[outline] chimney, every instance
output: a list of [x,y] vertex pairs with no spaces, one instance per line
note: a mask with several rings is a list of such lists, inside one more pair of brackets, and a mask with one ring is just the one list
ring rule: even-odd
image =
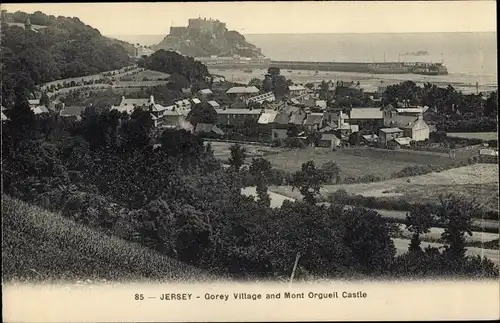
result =
[[149,100],[151,104],[155,104],[154,101],[154,97],[155,96],[151,95]]
[[125,96],[122,96],[121,99],[121,106],[123,104],[125,100]]

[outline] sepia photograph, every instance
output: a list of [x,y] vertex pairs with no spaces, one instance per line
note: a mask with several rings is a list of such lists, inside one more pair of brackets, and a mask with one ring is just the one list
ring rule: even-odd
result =
[[[2,179],[2,287],[6,301],[3,311],[7,321],[121,321],[126,320],[207,321],[347,319],[412,319],[405,311],[415,311],[404,299],[418,298],[435,312],[422,310],[419,319],[456,318],[479,319],[465,312],[471,305],[490,319],[500,318],[500,287],[497,32],[496,1],[281,1],[241,2],[2,3],[0,39]],[[106,297],[89,296],[101,287],[116,295],[113,313],[101,314]],[[57,299],[42,286],[65,287]],[[194,306],[207,315],[192,316]],[[377,316],[377,307],[392,316]],[[171,311],[151,314],[168,306]],[[465,295],[472,282],[477,288]],[[328,301],[337,309],[329,312]]]

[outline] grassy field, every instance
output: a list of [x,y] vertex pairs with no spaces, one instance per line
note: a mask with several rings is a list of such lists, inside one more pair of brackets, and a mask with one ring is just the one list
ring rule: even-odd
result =
[[3,279],[12,281],[43,282],[74,282],[80,280],[102,281],[104,279],[110,281],[130,281],[159,280],[163,281],[174,280],[178,282],[185,281],[196,281],[214,279],[210,275],[136,244],[128,242],[118,238],[109,236],[64,218],[59,215],[2,195],[2,258],[3,262],[2,275]]
[[286,171],[293,172],[299,169],[303,163],[313,160],[318,167],[329,161],[334,161],[340,168],[340,175],[342,178],[351,177],[360,177],[366,175],[372,175],[385,178],[389,177],[394,173],[399,171],[405,167],[425,162],[426,164],[433,163],[429,159],[433,158],[442,162],[444,157],[431,155],[431,158],[422,158],[421,155],[407,152],[402,152],[402,154],[392,155],[387,151],[370,150],[361,148],[352,148],[333,151],[323,148],[304,148],[285,151],[265,157],[272,163],[275,168],[282,169]]
[[460,138],[473,139],[490,140],[494,140],[498,138],[498,133],[496,132],[478,132],[476,133],[447,133],[447,136],[452,137]]
[[[322,190],[323,195],[327,195],[341,189],[352,195],[362,195],[366,197],[371,197],[387,199],[395,198],[400,199],[404,199],[411,203],[439,202],[439,194],[453,193],[461,195],[470,200],[475,199],[482,205],[491,210],[498,210],[499,195],[498,186],[498,178],[499,170],[498,165],[492,164],[477,164],[468,166],[456,168],[437,173],[433,173],[407,178],[397,178],[373,183],[325,185]],[[296,198],[301,195],[296,191],[292,192],[290,187],[284,186],[280,186],[272,189],[277,193]]]
[[[352,148],[344,148],[335,152],[325,148],[315,148],[291,149],[261,146],[244,145],[250,157],[263,156],[270,161],[273,167],[279,169],[290,172],[294,172],[300,169],[301,165],[309,160],[313,160],[318,167],[329,161],[333,161],[337,163],[341,170],[340,174],[342,178],[351,177],[357,178],[365,175],[372,175],[384,178],[390,178],[390,176],[406,167],[414,165],[444,165],[452,163],[454,160],[449,158],[447,154],[406,150],[402,151],[398,151],[360,147]],[[212,146],[215,156],[226,161],[229,157],[229,149],[230,143],[220,142],[212,142]]]

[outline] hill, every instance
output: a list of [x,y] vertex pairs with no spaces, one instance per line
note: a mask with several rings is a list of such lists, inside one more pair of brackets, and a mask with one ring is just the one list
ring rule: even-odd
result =
[[205,280],[214,278],[199,270],[164,256],[145,247],[110,236],[74,222],[59,215],[15,199],[2,195],[2,257],[3,261],[2,278],[7,280],[36,281],[55,281],[68,280],[72,281],[89,279],[93,281],[105,279],[114,281],[167,280],[184,281]]
[[161,49],[178,51],[185,55],[193,57],[207,57],[212,55],[223,56],[229,56],[238,55],[244,57],[259,57],[263,56],[261,50],[254,45],[246,41],[245,37],[236,31],[227,29],[226,24],[217,20],[197,19],[189,19],[189,23],[187,27],[171,27],[170,32],[159,44],[151,46],[152,50],[157,50]]
[[32,14],[20,12],[10,13],[2,11],[1,27],[2,75],[2,104],[8,106],[20,95],[32,94],[37,85],[59,79],[83,76],[121,68],[130,64],[129,47],[126,43],[106,38],[96,29],[86,25],[77,18],[48,16],[38,11]]

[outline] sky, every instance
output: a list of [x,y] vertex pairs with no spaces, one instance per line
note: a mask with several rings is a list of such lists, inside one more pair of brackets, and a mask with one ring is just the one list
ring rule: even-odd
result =
[[45,3],[1,4],[2,8],[10,12],[21,11],[32,13],[38,10],[50,15],[75,17],[97,29],[104,35],[168,35],[170,26],[186,26],[189,18],[203,17],[217,19],[227,23],[228,29],[236,30],[243,34],[324,33],[376,33],[399,32],[496,32],[496,1],[428,1],[396,2],[392,1],[354,2],[307,2],[225,2],[129,3]]

